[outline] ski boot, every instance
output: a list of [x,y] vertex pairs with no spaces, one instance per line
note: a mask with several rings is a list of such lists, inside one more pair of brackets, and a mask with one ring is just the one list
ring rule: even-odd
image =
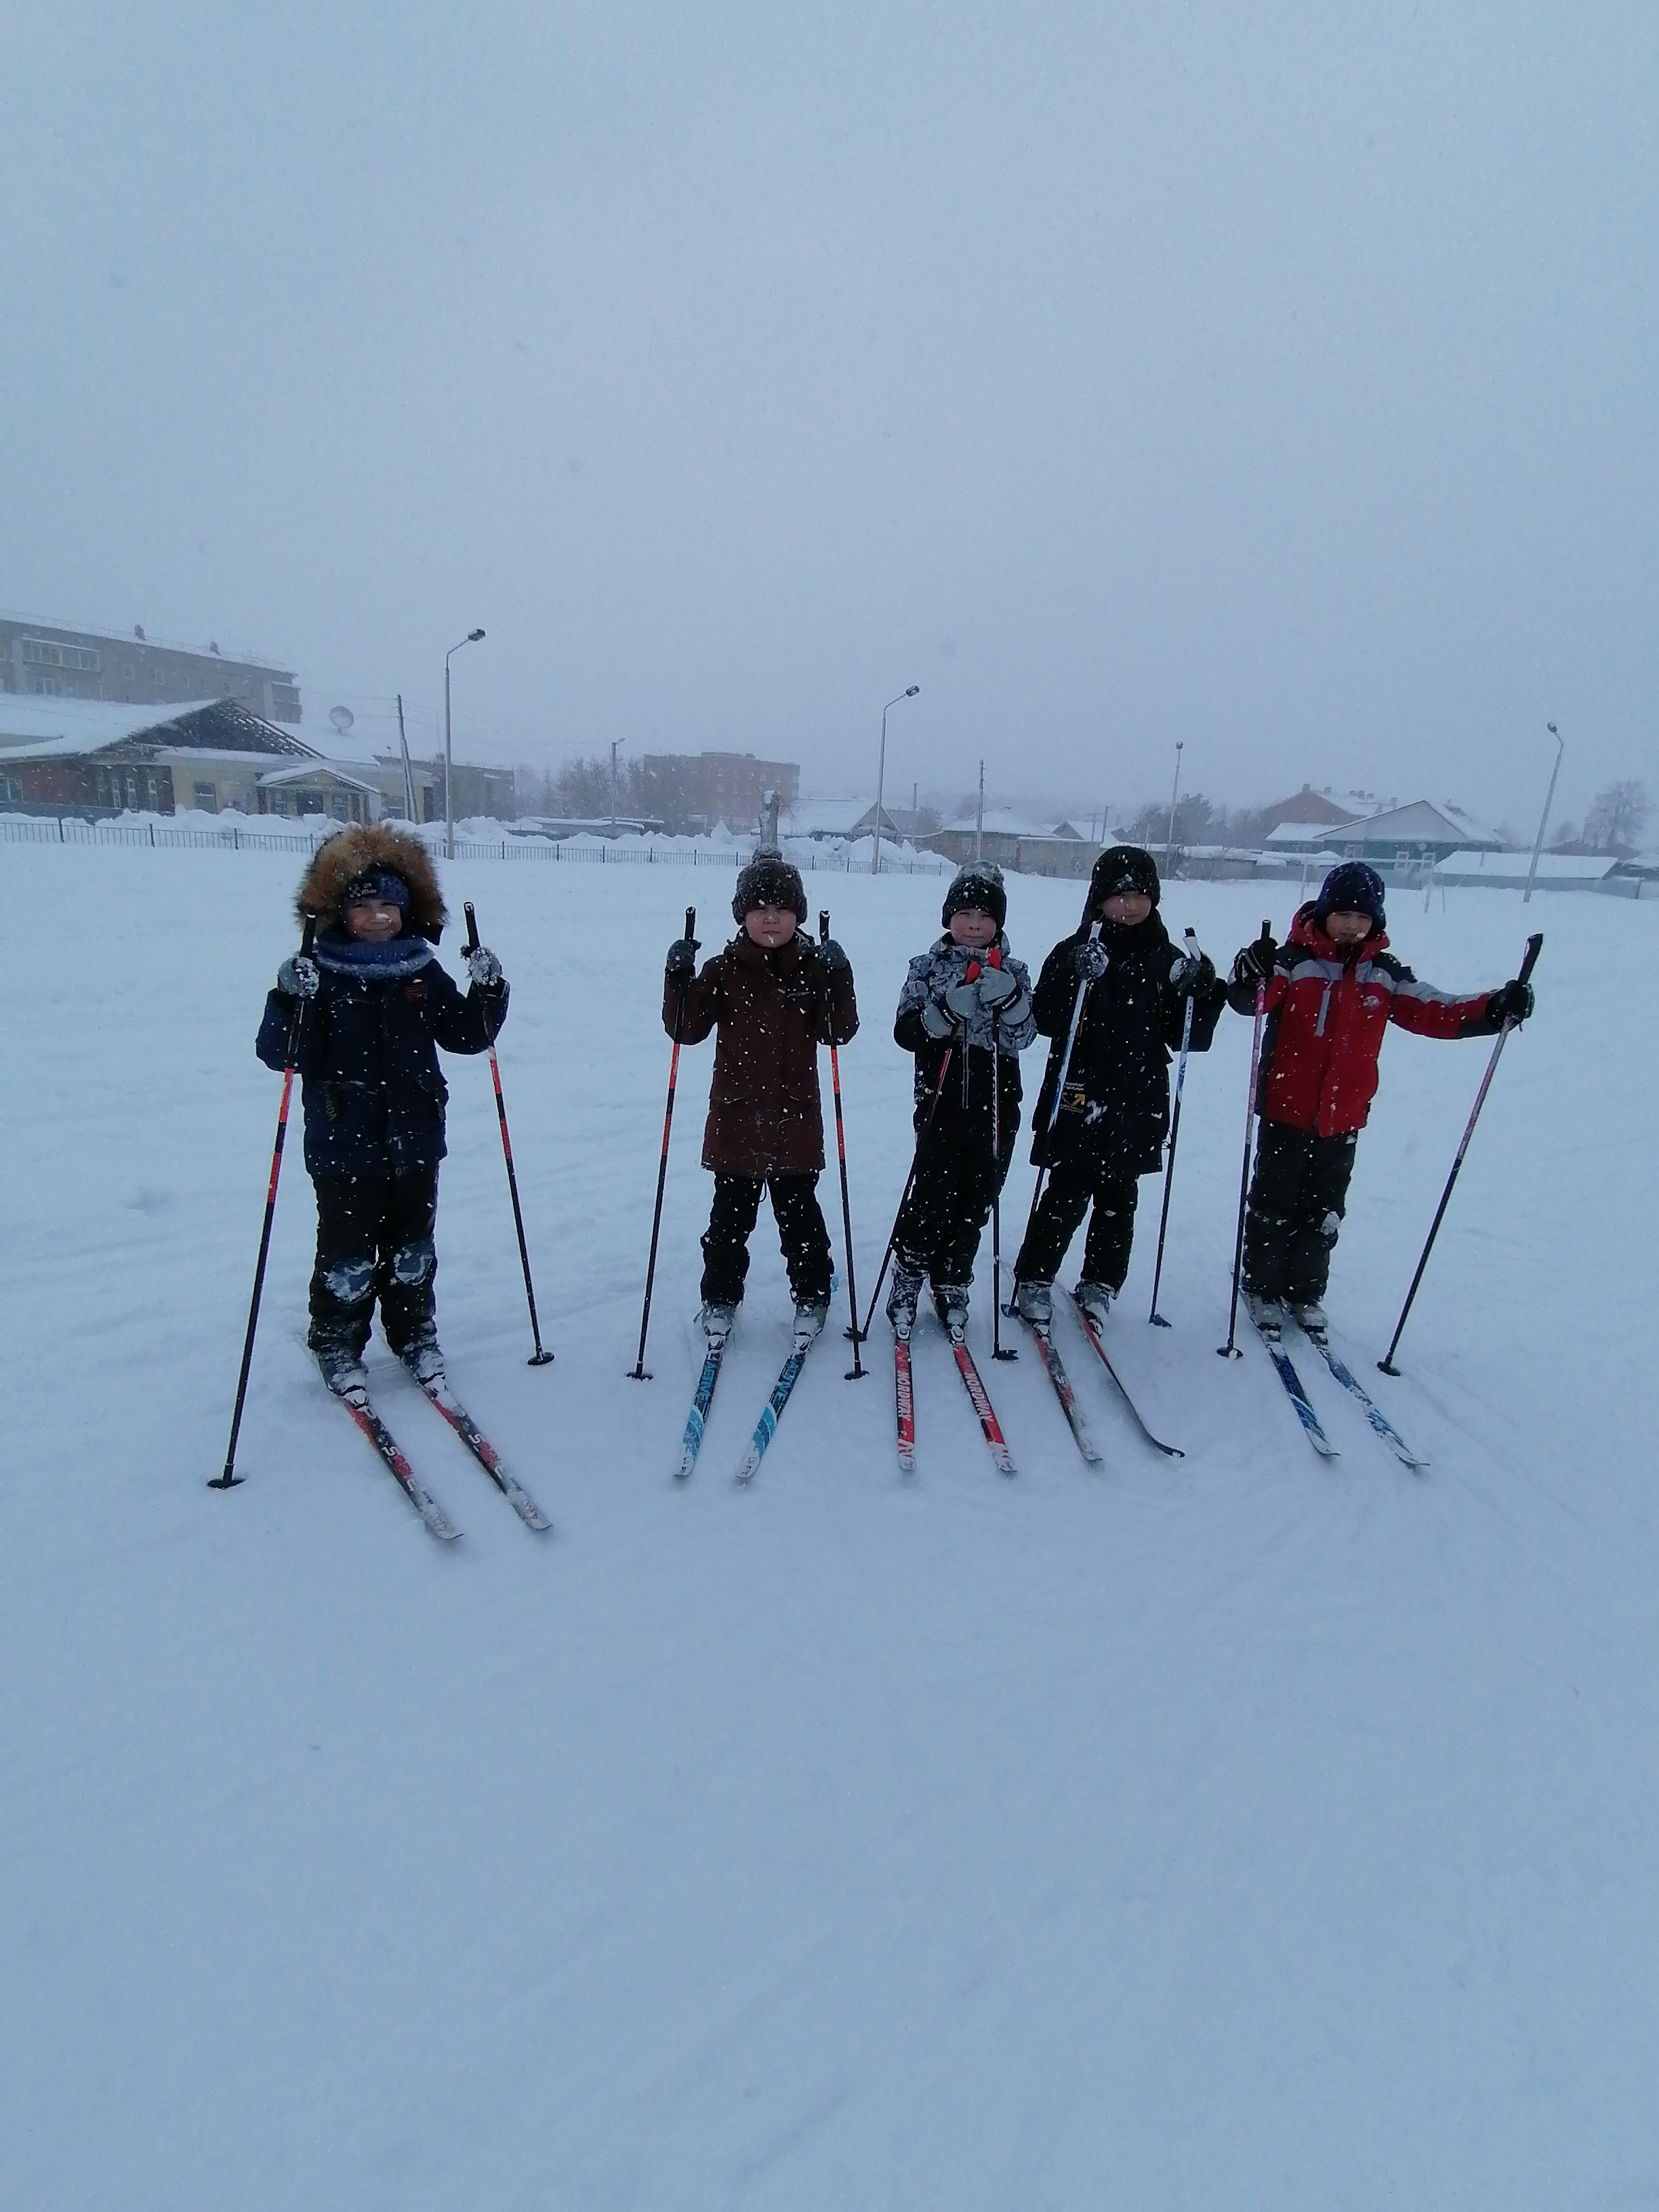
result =
[[735,1304],[716,1300],[704,1301],[697,1319],[710,1348],[724,1345],[733,1328],[737,1309]]
[[885,1311],[897,1339],[908,1340],[911,1334],[924,1281],[922,1271],[896,1257],[892,1285]]
[[398,1356],[423,1390],[443,1389],[447,1380],[444,1357],[434,1331],[428,1329],[400,1350]]
[[1328,1319],[1321,1303],[1317,1297],[1304,1300],[1292,1299],[1287,1302],[1293,1317],[1309,1337],[1316,1343],[1325,1343],[1328,1334]]
[[1076,1303],[1097,1334],[1103,1330],[1117,1293],[1115,1287],[1099,1281],[1082,1279],[1076,1285],[1073,1293]]
[[1017,1284],[1012,1302],[1016,1311],[1035,1330],[1046,1334],[1052,1326],[1052,1285],[1048,1280],[1022,1280]]
[[933,1286],[933,1301],[940,1322],[952,1342],[962,1342],[965,1338],[969,1309],[969,1289],[966,1285],[936,1283]]
[[367,1376],[359,1350],[337,1338],[326,1338],[312,1343],[311,1346],[323,1379],[329,1390],[340,1397],[367,1399]]
[[1279,1343],[1282,1336],[1285,1312],[1283,1302],[1246,1287],[1243,1292],[1244,1304],[1250,1320],[1265,1339],[1274,1344]]
[[797,1302],[794,1317],[794,1342],[797,1351],[810,1346],[823,1331],[827,1319],[830,1303],[826,1297],[821,1299],[805,1298]]

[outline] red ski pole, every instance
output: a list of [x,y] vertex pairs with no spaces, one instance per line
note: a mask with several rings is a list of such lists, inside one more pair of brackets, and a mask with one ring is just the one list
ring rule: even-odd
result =
[[[526,1239],[495,1046],[492,1034],[489,1051],[495,1096],[535,1349],[526,1364],[538,1366],[551,1363],[554,1355],[542,1346]],[[467,901],[464,908],[467,927],[469,953],[478,949],[479,940],[474,906]]]
[[[234,1473],[234,1455],[243,1413],[269,1250],[301,1025],[306,1001],[300,998],[291,1018],[285,1054],[284,1079],[278,1114],[264,1213],[226,1459],[221,1477],[210,1479],[208,1486],[222,1490],[238,1486],[244,1480]],[[316,921],[307,918],[302,935],[301,957],[310,957],[315,934]]]
[[[1217,1348],[1219,1357],[1242,1357],[1236,1346],[1237,1313],[1239,1297],[1250,1160],[1251,1133],[1256,1110],[1256,1095],[1268,975],[1263,975],[1259,981],[1255,1000],[1254,1033],[1236,1236],[1228,1340],[1224,1346]],[[1271,939],[1270,921],[1264,919],[1260,945],[1265,945]]]
[[[627,1371],[629,1380],[649,1380],[650,1374],[643,1366],[657,1256],[685,1006],[687,979],[682,978],[679,987],[656,1194],[641,1318],[641,1327],[635,1369]],[[689,906],[685,912],[684,939],[690,943],[695,937],[695,908]]]

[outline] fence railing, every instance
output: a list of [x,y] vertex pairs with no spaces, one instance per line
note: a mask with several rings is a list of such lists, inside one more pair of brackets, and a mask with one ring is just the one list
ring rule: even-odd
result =
[[[89,845],[131,848],[313,853],[340,824],[331,823],[316,830],[270,830],[238,823],[216,830],[176,827],[162,823],[94,822],[67,817],[0,817],[0,842]],[[750,855],[742,848],[704,848],[636,841],[564,842],[507,836],[497,841],[456,838],[455,858],[544,861],[565,865],[740,868]],[[952,873],[952,864],[939,854],[902,855],[883,854],[883,873],[940,875]],[[798,848],[794,861],[805,872],[869,872],[867,858],[855,864],[854,854],[811,852],[801,855]]]

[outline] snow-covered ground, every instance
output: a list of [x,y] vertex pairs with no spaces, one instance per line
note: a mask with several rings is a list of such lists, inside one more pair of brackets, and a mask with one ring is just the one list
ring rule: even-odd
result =
[[[296,1143],[288,1161],[235,1492],[216,1495],[280,1086],[252,1058],[263,992],[293,936],[291,856],[6,848],[2,1284],[8,1377],[0,1493],[1,2200],[15,2208],[1549,2208],[1659,2203],[1659,1543],[1654,1519],[1654,1044],[1644,1004],[1659,913],[1602,900],[1403,899],[1395,942],[1433,981],[1498,982],[1541,926],[1539,1016],[1509,1047],[1390,1384],[1374,1372],[1489,1049],[1392,1036],[1334,1274],[1338,1340],[1434,1466],[1409,1476],[1305,1357],[1342,1458],[1314,1458],[1259,1347],[1221,1361],[1249,1025],[1231,1018],[1190,1077],[1163,1301],[1172,1330],[1146,1327],[1157,1183],[1114,1340],[1149,1413],[1189,1455],[1169,1465],[1138,1443],[1075,1334],[1064,1340],[1106,1467],[1085,1471],[1034,1357],[991,1368],[986,1256],[973,1334],[1020,1469],[997,1478],[939,1335],[918,1334],[919,1474],[897,1476],[884,1329],[860,1385],[837,1340],[815,1352],[753,1491],[730,1478],[787,1342],[782,1273],[768,1218],[695,1482],[670,1482],[696,1359],[690,1327],[708,1182],[696,1164],[710,1048],[684,1056],[647,1386],[629,1383],[669,1050],[657,1020],[660,955],[692,896],[716,940],[718,877],[457,865],[515,993],[501,1056],[551,1368],[533,1370],[486,1062],[456,1063],[441,1228],[440,1316],[455,1383],[556,1520],[532,1538],[381,1352],[371,1370],[385,1413],[465,1533],[436,1546],[309,1368],[300,1339],[313,1211]],[[939,884],[904,877],[828,886],[867,1024],[842,1057],[861,1283],[872,1279],[908,1158],[908,1072],[888,1028],[906,957],[937,927]],[[1261,922],[1259,889],[1175,885],[1164,909],[1224,957]],[[1010,928],[1033,960],[1073,921],[1075,886],[1016,880]],[[1005,1224],[1012,1248],[1030,1188],[1022,1146]]]

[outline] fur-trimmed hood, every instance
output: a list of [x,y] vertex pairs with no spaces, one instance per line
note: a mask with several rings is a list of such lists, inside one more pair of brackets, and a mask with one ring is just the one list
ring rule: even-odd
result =
[[351,825],[329,837],[319,849],[296,894],[295,908],[301,921],[315,921],[320,928],[342,923],[343,895],[351,884],[373,869],[384,869],[397,874],[409,888],[410,898],[404,934],[419,934],[436,945],[447,917],[433,861],[423,845],[413,835],[386,823]]

